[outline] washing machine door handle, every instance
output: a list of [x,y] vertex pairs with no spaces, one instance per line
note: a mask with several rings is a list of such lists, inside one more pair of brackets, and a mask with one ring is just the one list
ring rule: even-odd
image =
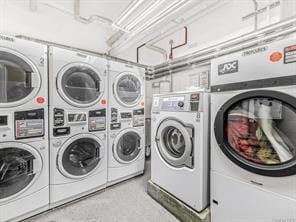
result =
[[188,158],[185,163],[185,167],[186,166],[192,169],[194,168],[194,161],[193,156],[192,156],[188,157]]
[[101,92],[101,86],[100,88],[101,82],[101,80],[96,80],[95,84],[96,86],[97,91],[100,92]]
[[96,147],[96,157],[99,158],[100,158],[100,148],[98,147]]
[[30,160],[32,161],[31,165],[32,164],[31,166],[32,170],[32,174],[38,174],[42,169],[42,162],[41,160],[36,158],[37,159]]

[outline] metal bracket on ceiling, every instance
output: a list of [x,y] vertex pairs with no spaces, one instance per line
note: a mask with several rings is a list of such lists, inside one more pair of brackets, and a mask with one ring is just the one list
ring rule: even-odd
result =
[[242,16],[242,21],[248,20],[249,19],[253,17],[257,14],[257,15],[261,14],[265,12],[269,9],[270,10],[280,6],[281,2],[280,4],[280,1],[277,1],[265,7],[258,9],[257,8],[257,13],[253,12],[243,17]]

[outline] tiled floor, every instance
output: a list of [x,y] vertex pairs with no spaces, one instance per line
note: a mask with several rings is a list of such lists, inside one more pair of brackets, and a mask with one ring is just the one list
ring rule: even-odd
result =
[[32,218],[25,222],[103,222],[177,222],[178,220],[147,195],[146,190],[147,182],[150,177],[150,162],[148,161],[146,165],[146,171],[144,175],[108,188],[104,191],[88,198],[77,202]]

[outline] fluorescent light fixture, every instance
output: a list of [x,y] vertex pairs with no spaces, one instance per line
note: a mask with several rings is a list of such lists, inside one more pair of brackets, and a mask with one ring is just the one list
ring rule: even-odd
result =
[[145,1],[143,0],[134,0],[127,8],[127,9],[123,11],[123,12],[115,23],[115,24],[120,25],[133,11],[137,9],[139,5],[140,5]]
[[139,16],[139,17],[126,26],[126,29],[130,30],[132,29],[148,15],[159,6],[167,0],[158,0],[154,2]]
[[140,32],[144,29],[146,28],[148,31],[148,28],[150,28],[156,25],[162,21],[163,21],[165,17],[181,7],[185,6],[188,3],[192,1],[188,0],[175,0],[175,1],[163,10],[156,16],[152,19],[149,20],[141,26],[134,32],[133,31],[133,35],[135,35]]

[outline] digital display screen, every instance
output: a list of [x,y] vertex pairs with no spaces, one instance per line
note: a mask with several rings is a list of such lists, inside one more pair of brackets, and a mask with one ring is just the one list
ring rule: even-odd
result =
[[6,116],[0,116],[0,126],[7,126],[8,124],[8,117]]
[[71,122],[85,122],[87,118],[85,113],[81,114],[68,114],[68,121]]
[[171,109],[179,107],[178,106],[178,101],[166,101],[168,102],[163,102],[162,105],[162,109]]

